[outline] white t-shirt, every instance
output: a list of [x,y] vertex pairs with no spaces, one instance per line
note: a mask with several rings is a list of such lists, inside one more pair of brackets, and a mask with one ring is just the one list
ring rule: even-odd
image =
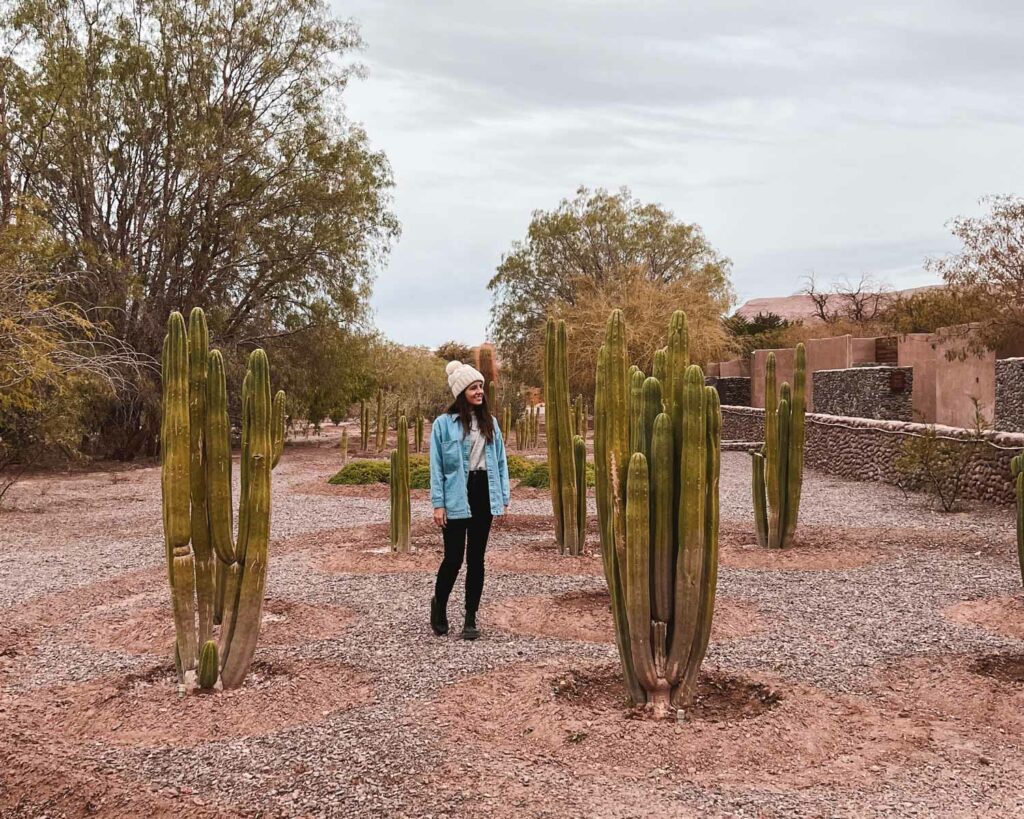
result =
[[485,450],[486,440],[480,430],[477,415],[473,413],[471,421],[469,466],[470,470],[486,469]]

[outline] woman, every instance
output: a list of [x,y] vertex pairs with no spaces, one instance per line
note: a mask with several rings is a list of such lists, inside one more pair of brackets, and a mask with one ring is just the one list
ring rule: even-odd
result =
[[475,620],[484,582],[484,554],[493,517],[508,514],[510,497],[507,461],[501,432],[487,405],[482,374],[470,365],[453,360],[447,365],[448,383],[455,400],[449,408],[433,422],[430,449],[431,494],[435,522],[443,531],[444,557],[438,571],[430,616],[432,630],[438,636],[448,633],[447,603],[465,556],[467,566],[463,639],[474,640],[481,636]]

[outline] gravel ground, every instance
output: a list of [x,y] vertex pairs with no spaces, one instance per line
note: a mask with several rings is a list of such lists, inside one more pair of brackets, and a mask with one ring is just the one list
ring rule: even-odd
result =
[[[610,764],[580,770],[557,754],[541,752],[526,738],[511,750],[462,739],[464,726],[435,707],[456,684],[476,675],[510,675],[537,662],[584,668],[615,663],[614,645],[488,631],[487,602],[603,588],[603,579],[589,571],[536,574],[514,529],[494,531],[489,553],[523,554],[521,571],[489,570],[481,618],[486,637],[476,643],[433,638],[424,621],[434,578],[429,571],[345,574],[318,569],[323,555],[296,545],[307,534],[386,523],[387,499],[310,491],[336,469],[337,453],[327,441],[290,445],[274,477],[274,531],[268,597],[350,609],[356,617],[340,634],[294,646],[260,646],[259,659],[339,662],[367,674],[374,694],[370,703],[311,715],[309,723],[257,737],[174,747],[161,744],[121,744],[56,737],[21,713],[18,704],[36,700],[74,708],[74,693],[83,682],[154,667],[154,658],[75,644],[81,619],[165,600],[158,469],[37,478],[16,487],[0,536],[0,684],[1,763],[16,765],[19,753],[29,748],[54,761],[36,797],[23,793],[39,769],[0,784],[0,812],[10,816],[119,815],[111,791],[141,787],[184,816],[206,808],[220,815],[313,816],[1015,816],[1024,811],[1024,782],[1018,733],[964,728],[966,718],[913,713],[916,727],[928,735],[926,760],[912,763],[897,757],[880,772],[859,771],[848,786],[771,787],[701,783],[666,771],[652,758],[649,776],[638,777]],[[917,656],[944,658],[1022,652],[1024,641],[947,619],[942,611],[964,601],[1019,596],[1011,510],[981,506],[946,516],[890,487],[807,473],[800,525],[834,537],[837,551],[849,529],[878,532],[880,558],[853,569],[779,571],[721,568],[720,595],[754,603],[769,628],[749,637],[712,644],[706,665],[733,674],[766,675],[784,685],[813,686],[824,697],[854,696],[882,709],[879,674]],[[721,497],[723,526],[750,526],[749,456],[729,451],[723,454]],[[54,783],[69,766],[104,785],[104,799],[56,801]],[[513,494],[516,515],[547,515],[550,502],[538,493]],[[895,548],[882,536],[893,529],[920,532],[912,547]],[[1020,685],[1008,684],[1007,700],[1024,706]],[[414,500],[414,519],[429,516],[428,500]],[[502,703],[495,702],[486,718],[501,723]],[[463,602],[458,584],[449,609],[454,616]]]

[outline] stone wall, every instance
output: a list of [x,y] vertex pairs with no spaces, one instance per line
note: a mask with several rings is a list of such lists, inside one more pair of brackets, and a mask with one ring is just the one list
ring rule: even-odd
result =
[[751,379],[747,377],[718,377],[710,375],[705,378],[706,385],[713,386],[718,392],[720,402],[724,405],[749,406],[751,398]]
[[[813,469],[854,479],[896,483],[898,476],[893,465],[901,450],[902,442],[911,436],[919,436],[929,428],[925,425],[907,422],[852,418],[810,413],[806,417],[805,464]],[[945,439],[956,442],[970,452],[970,479],[964,498],[1009,505],[1015,503],[1015,492],[1009,469],[1010,459],[1024,448],[1024,433],[984,432],[981,442],[975,441],[969,430],[935,425],[936,432]],[[755,408],[726,406],[722,408],[723,421],[722,440],[764,441],[764,410]]]
[[1008,358],[995,361],[995,428],[1002,431],[1024,432],[1024,358]]
[[911,421],[913,417],[912,393],[913,369],[909,367],[860,366],[846,369],[822,370],[813,373],[813,379],[815,399],[814,412],[846,417]]

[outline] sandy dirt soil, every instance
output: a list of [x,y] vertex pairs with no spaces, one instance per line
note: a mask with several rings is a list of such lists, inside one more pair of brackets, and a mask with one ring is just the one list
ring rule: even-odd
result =
[[[387,487],[334,487],[325,482],[340,466],[337,429],[291,442],[274,476],[273,537],[267,597],[256,663],[241,689],[178,697],[169,651],[173,641],[160,518],[159,470],[152,465],[33,477],[12,490],[11,506],[0,515],[0,816],[11,817],[259,816],[614,817],[1021,816],[1024,812],[1024,611],[1011,510],[981,506],[947,516],[894,489],[807,473],[797,545],[781,551],[756,547],[749,504],[749,463],[743,453],[723,454],[720,593],[711,641],[695,703],[678,721],[656,721],[630,706],[620,679],[591,499],[588,549],[579,557],[561,556],[554,541],[547,491],[515,488],[511,516],[494,527],[488,549],[481,641],[460,641],[461,580],[450,602],[451,635],[436,639],[427,626],[427,604],[442,551],[426,490],[413,492],[413,554],[396,556],[388,549]],[[354,439],[349,456],[364,456]]]

